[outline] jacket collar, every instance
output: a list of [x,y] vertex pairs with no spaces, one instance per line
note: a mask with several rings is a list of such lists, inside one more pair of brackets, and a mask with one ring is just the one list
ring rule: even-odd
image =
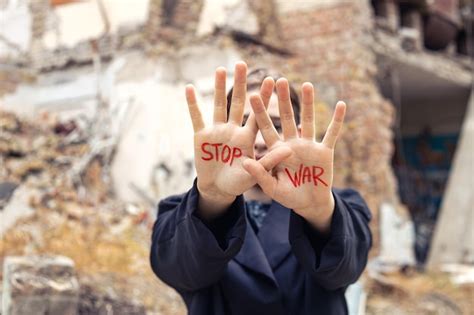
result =
[[289,231],[289,223],[291,210],[283,206],[277,202],[273,201],[270,211],[267,215],[259,232],[258,235],[260,242],[272,269],[275,269],[291,251],[291,247],[288,239]]
[[247,228],[243,245],[239,253],[235,256],[235,260],[246,267],[267,277],[277,285],[272,269],[276,268],[283,259],[289,254],[291,249],[288,239],[290,210],[286,208],[274,201],[269,209],[269,211],[257,236],[250,224],[246,211]]

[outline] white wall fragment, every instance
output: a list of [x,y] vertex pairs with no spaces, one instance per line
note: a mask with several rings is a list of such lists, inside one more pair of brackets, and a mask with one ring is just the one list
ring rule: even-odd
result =
[[247,1],[227,0],[205,0],[201,13],[197,30],[197,36],[204,36],[212,33],[216,27],[227,27],[231,29],[237,30],[255,35],[259,32],[258,20],[257,16],[252,11]]
[[19,52],[24,53],[28,51],[31,38],[31,27],[32,19],[29,10],[27,0],[10,0],[4,9],[0,10],[0,37],[5,40],[0,39],[0,58],[11,58],[17,56]]
[[380,209],[380,223],[381,243],[380,256],[379,258],[382,263],[400,266],[405,265],[415,265],[414,246],[415,233],[413,221],[408,217],[404,218],[397,212],[393,205],[387,203],[383,203]]
[[54,26],[50,28],[43,38],[43,42],[46,48],[51,50],[60,47],[66,47],[71,48],[83,41],[98,38],[105,30],[105,24],[100,14],[99,8],[96,1],[83,1],[55,7],[51,14],[53,15],[55,20]]
[[452,282],[456,285],[468,285],[474,283],[474,266],[466,264],[441,264],[441,270],[450,274],[450,278]]
[[428,264],[429,268],[435,268],[441,264],[446,263],[463,263],[474,264],[474,193],[473,193],[474,181],[472,174],[474,174],[474,157],[473,153],[474,131],[474,90],[472,90],[462,128],[461,134],[453,161],[450,175],[444,195],[433,238],[428,260]]
[[183,92],[184,83],[173,85],[165,83],[158,83],[148,79],[146,82],[117,84],[116,88],[117,98],[124,104],[128,98],[130,108],[126,122],[122,129],[122,137],[112,167],[112,174],[114,181],[114,189],[121,199],[129,201],[136,201],[142,199],[135,189],[138,188],[150,197],[155,198],[182,192],[190,188],[194,174],[193,161],[193,134],[191,124],[187,116],[187,107]]
[[63,72],[60,77],[54,74],[46,75],[38,80],[39,82],[32,84],[20,84],[13,94],[7,94],[1,101],[0,109],[11,111],[23,116],[28,116],[32,118],[37,114],[43,110],[71,110],[78,107],[90,106],[92,100],[92,107],[96,99],[97,91],[97,76],[92,70],[89,72]]
[[148,14],[149,0],[104,0],[104,6],[106,10],[110,22],[111,32],[115,33],[122,27],[136,27],[145,24],[148,18]]
[[313,10],[317,8],[322,8],[331,7],[337,5],[343,4],[344,3],[351,4],[354,2],[351,0],[321,0],[305,1],[301,0],[295,1],[279,0],[275,0],[280,14],[292,13],[293,12],[300,11]]

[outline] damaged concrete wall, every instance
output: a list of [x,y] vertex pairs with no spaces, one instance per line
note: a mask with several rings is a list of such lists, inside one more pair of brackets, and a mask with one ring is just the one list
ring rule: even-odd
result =
[[34,118],[46,111],[54,112],[61,121],[84,116],[91,120],[96,115],[99,98],[107,102],[111,116],[117,129],[114,133],[120,138],[111,170],[114,190],[121,199],[132,202],[145,201],[153,202],[168,195],[184,191],[189,188],[195,175],[193,165],[192,128],[184,96],[184,86],[188,83],[194,83],[201,95],[203,115],[212,121],[212,108],[214,68],[223,65],[232,70],[235,62],[241,58],[235,49],[210,45],[186,46],[172,55],[146,59],[141,52],[127,53],[117,56],[112,63],[102,65],[102,71],[98,72],[91,66],[43,74],[37,77],[36,82],[20,84],[14,93],[9,93],[4,96],[0,105],[0,109],[13,111],[23,116]]
[[473,155],[472,151],[474,139],[474,90],[472,91],[459,142],[454,159],[453,168],[449,178],[440,213],[433,239],[428,264],[431,268],[436,268],[445,263],[457,263],[474,264],[474,196],[473,189],[474,185],[473,176],[474,172]]
[[[323,0],[324,6],[316,6],[309,8],[305,5],[300,8],[293,4],[291,9],[285,9],[280,15],[285,44],[297,54],[291,61],[291,70],[296,76],[297,81],[309,80],[315,84],[318,90],[319,98],[331,107],[335,105],[338,99],[346,101],[348,105],[345,128],[336,148],[335,159],[335,185],[341,187],[353,187],[361,192],[374,214],[373,227],[377,228],[378,210],[383,201],[399,206],[396,182],[390,164],[393,148],[391,127],[394,117],[394,110],[391,104],[383,98],[376,85],[375,76],[376,71],[375,58],[370,45],[370,31],[373,21],[368,1],[351,2],[341,1],[334,1],[330,4]],[[377,241],[378,231],[374,230],[374,235]]]
[[11,0],[6,2],[5,7],[0,8],[0,57],[7,59],[13,59],[18,55],[25,54],[28,50],[32,35],[32,21],[31,16],[29,13],[28,0],[19,0],[15,1]]
[[80,63],[90,63],[94,56],[111,57],[115,51],[123,47],[135,46],[142,42],[139,34],[147,19],[149,0],[130,1],[122,0],[82,1],[52,6],[48,0],[33,0],[29,1],[9,0],[5,8],[0,9],[0,60],[7,60],[40,70],[62,67],[71,62]]
[[163,40],[169,44],[180,46],[195,36],[200,15],[205,0],[150,0],[148,18],[145,28],[148,41],[152,43],[157,43]]

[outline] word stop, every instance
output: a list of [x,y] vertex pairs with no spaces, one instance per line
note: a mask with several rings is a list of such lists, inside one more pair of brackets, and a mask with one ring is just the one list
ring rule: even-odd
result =
[[205,161],[213,160],[217,161],[221,161],[224,163],[229,163],[231,166],[234,160],[234,159],[242,156],[242,150],[237,147],[231,147],[227,145],[223,145],[222,143],[210,143],[206,142],[201,145],[201,149],[203,153],[202,159]]
[[301,184],[310,183],[312,182],[314,186],[318,186],[318,181],[327,187],[327,183],[319,177],[323,175],[324,171],[323,167],[315,166],[310,167],[305,165],[301,164],[298,171],[293,173],[293,177],[289,170],[285,167],[285,171],[288,176],[294,187],[299,187]]

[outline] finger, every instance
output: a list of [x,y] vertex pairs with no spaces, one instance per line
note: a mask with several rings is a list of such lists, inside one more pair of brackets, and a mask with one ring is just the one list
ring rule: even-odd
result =
[[279,147],[269,152],[259,160],[258,161],[267,171],[271,170],[281,162],[287,158],[292,154],[292,150],[290,148],[286,147]]
[[[273,93],[274,87],[275,84],[273,79],[271,77],[267,77],[262,83],[260,90],[260,95],[264,104],[265,108],[268,108],[269,101]],[[258,127],[256,121],[254,112],[252,111],[249,116],[246,123],[246,127],[251,129],[254,134],[256,135],[258,131]]]
[[227,108],[226,85],[226,69],[220,66],[215,73],[215,83],[214,106],[214,123],[223,123],[227,122]]
[[243,62],[238,62],[235,67],[234,83],[232,95],[230,113],[229,118],[229,122],[232,122],[240,126],[242,125],[243,115],[246,96],[247,85],[246,81],[247,71],[247,65]]
[[243,162],[243,166],[248,173],[253,176],[265,194],[266,194],[271,198],[273,198],[274,193],[277,183],[277,179],[272,176],[260,163],[252,159],[248,159]]
[[297,137],[297,130],[294,118],[293,110],[291,104],[289,87],[289,83],[285,78],[281,78],[276,82],[276,86],[278,97],[280,119],[283,131],[284,139],[288,139]]
[[265,108],[268,108],[269,102],[273,93],[275,85],[274,79],[270,77],[266,77],[262,83],[260,91],[260,95],[265,106]]
[[315,136],[314,115],[314,89],[312,83],[307,82],[302,85],[302,103],[301,120],[301,124],[302,129],[301,134],[303,138],[314,141]]
[[204,124],[201,113],[197,104],[195,90],[193,86],[191,85],[187,85],[186,88],[186,98],[190,115],[192,121],[194,132],[197,132],[204,128]]
[[341,129],[343,124],[346,109],[346,105],[343,101],[339,101],[336,106],[331,122],[327,130],[322,143],[328,147],[334,148]]
[[280,138],[271,120],[266,111],[262,100],[260,96],[255,94],[250,97],[250,101],[255,117],[258,126],[261,132],[265,142],[268,148],[271,148],[276,142],[280,140]]
[[256,121],[254,112],[252,111],[249,115],[245,124],[245,128],[249,128],[251,130],[252,134],[256,136],[256,135],[258,131],[258,127]]

